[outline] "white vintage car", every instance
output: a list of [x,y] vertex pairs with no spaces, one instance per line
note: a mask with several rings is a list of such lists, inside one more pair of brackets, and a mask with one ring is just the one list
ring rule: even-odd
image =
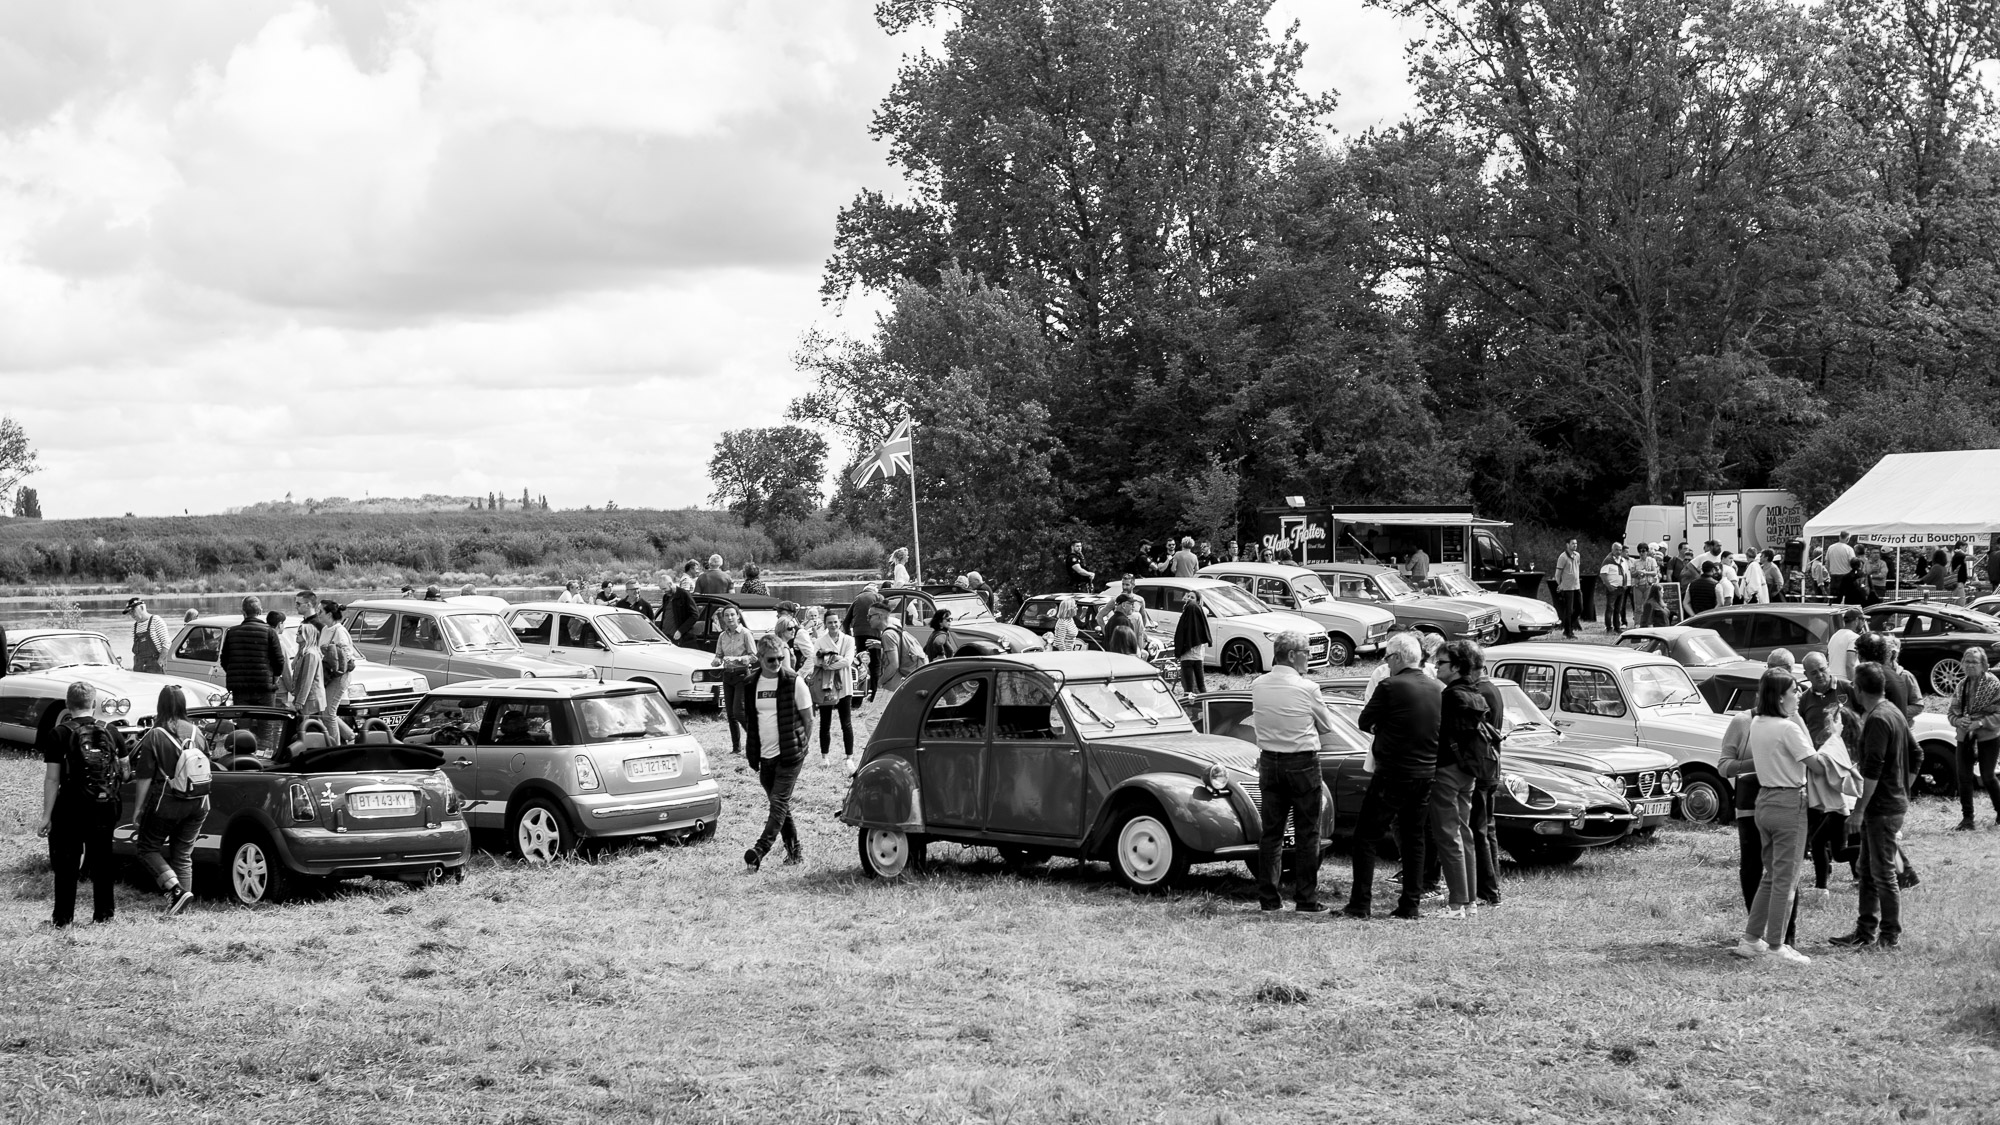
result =
[[1201,577],[1221,579],[1238,586],[1268,606],[1307,618],[1325,629],[1331,646],[1328,663],[1337,668],[1351,664],[1357,655],[1379,653],[1396,618],[1392,612],[1372,604],[1336,600],[1316,573],[1301,566],[1254,562],[1215,563],[1200,570]]
[[1553,606],[1536,598],[1487,591],[1463,573],[1433,571],[1422,585],[1421,592],[1435,596],[1484,602],[1499,610],[1504,635],[1510,640],[1524,640],[1553,631],[1560,626],[1560,616]]
[[1314,621],[1294,613],[1274,610],[1234,584],[1214,578],[1148,578],[1135,581],[1135,592],[1143,599],[1155,627],[1170,637],[1179,623],[1184,595],[1191,590],[1200,593],[1213,643],[1209,647],[1209,663],[1232,675],[1256,674],[1270,668],[1273,663],[1274,640],[1281,631],[1300,631],[1308,640],[1310,669],[1323,670],[1329,666],[1331,645],[1325,629]]
[[1494,650],[1488,657],[1492,676],[1515,682],[1563,733],[1656,749],[1672,756],[1681,768],[1680,816],[1700,824],[1729,820],[1732,789],[1718,772],[1720,746],[1731,717],[1714,712],[1681,665],[1667,656],[1614,647],[1550,642],[1528,642]]
[[[358,730],[362,721],[380,717],[394,726],[429,689],[429,681],[419,673],[371,661],[364,654],[348,677],[349,699],[339,708],[343,719]],[[181,625],[160,661],[165,673],[204,680],[217,686],[227,683],[219,663],[223,632],[242,621],[241,615],[223,614],[200,617]],[[279,629],[282,646],[288,662],[296,652],[300,622],[296,617],[288,619]]]
[[511,605],[504,620],[527,655],[595,669],[603,680],[625,680],[653,685],[675,704],[722,702],[722,665],[714,653],[673,645],[642,613],[609,605],[545,602],[530,602]]
[[121,666],[107,638],[99,633],[65,629],[33,628],[9,632],[4,660],[7,674],[0,678],[0,739],[36,745],[54,726],[65,707],[68,686],[77,680],[91,684],[97,691],[96,716],[107,725],[129,734],[150,723],[162,687],[180,685],[190,706],[220,706],[228,696],[217,686],[186,677],[129,671]]

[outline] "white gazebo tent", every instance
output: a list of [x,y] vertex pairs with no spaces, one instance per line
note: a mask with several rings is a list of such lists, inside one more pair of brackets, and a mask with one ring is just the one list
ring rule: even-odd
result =
[[[1921,552],[1967,540],[1975,553],[1990,535],[2000,532],[2000,448],[1887,455],[1828,507],[1805,523],[1802,536],[1810,545],[1848,531],[1856,541],[1880,545],[1889,551],[1912,550]],[[1904,566],[1895,566],[1896,587],[1903,586]]]

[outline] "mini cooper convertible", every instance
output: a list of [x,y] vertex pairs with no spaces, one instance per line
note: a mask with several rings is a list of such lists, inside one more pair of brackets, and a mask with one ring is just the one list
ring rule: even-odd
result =
[[[840,816],[857,830],[861,867],[868,877],[894,879],[921,867],[930,841],[995,846],[1009,862],[1033,862],[1055,855],[1108,860],[1119,880],[1135,890],[1158,890],[1173,884],[1192,864],[1252,859],[1261,835],[1254,746],[1198,733],[1152,667],[1134,657],[1096,652],[1036,652],[942,659],[917,670],[892,696],[863,755]],[[1322,820],[1322,840],[1331,833],[1331,799]]]
[[[319,731],[299,733],[297,715],[278,708],[227,706],[189,709],[212,761],[210,812],[193,851],[198,869],[219,869],[223,894],[241,905],[255,905],[318,884],[368,877],[400,880],[415,885],[460,878],[471,853],[469,835],[460,800],[441,769],[442,756],[431,749],[396,744],[385,734],[368,735],[365,742],[333,747]],[[132,803],[136,782],[127,783],[121,826],[114,831],[114,852],[127,856],[136,854]]]

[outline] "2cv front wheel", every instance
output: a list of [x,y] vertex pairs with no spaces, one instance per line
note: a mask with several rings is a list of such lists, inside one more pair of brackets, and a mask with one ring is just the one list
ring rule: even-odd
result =
[[866,878],[894,881],[923,869],[927,840],[897,829],[863,828],[858,833],[858,848],[861,867]]
[[1136,892],[1147,893],[1163,891],[1181,880],[1188,870],[1190,861],[1189,852],[1176,839],[1167,823],[1153,809],[1142,807],[1127,811],[1113,836],[1111,862],[1118,880]]

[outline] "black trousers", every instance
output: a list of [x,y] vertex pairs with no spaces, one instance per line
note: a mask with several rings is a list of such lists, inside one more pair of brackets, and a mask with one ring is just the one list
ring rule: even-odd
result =
[[1490,903],[1498,903],[1501,898],[1497,840],[1493,820],[1493,808],[1496,787],[1482,783],[1474,786],[1470,824],[1472,834],[1475,866],[1475,896]]
[[787,760],[767,756],[759,759],[758,768],[760,782],[767,794],[768,808],[765,825],[753,848],[760,857],[769,853],[774,843],[781,838],[788,852],[797,855],[801,847],[791,811],[794,790],[806,757],[802,750]]
[[837,703],[831,706],[822,705],[818,708],[820,751],[823,755],[829,751],[831,740],[831,721],[837,712],[842,732],[846,755],[851,757],[854,751],[854,738],[852,720],[853,696],[847,695],[839,699]]
[[1190,694],[1205,693],[1205,670],[1200,660],[1181,659],[1180,664],[1181,685],[1184,691]]
[[59,927],[72,924],[81,866],[86,870],[93,886],[93,919],[102,923],[114,917],[117,862],[112,850],[112,834],[118,820],[117,807],[67,806],[59,801],[52,816],[48,845],[51,866],[54,874],[54,899],[52,921]]
[[867,654],[867,685],[866,700],[871,702],[875,698],[879,684],[883,650],[879,637],[856,637],[861,650]]
[[1295,837],[1294,900],[1302,906],[1318,902],[1318,874],[1320,863],[1320,821],[1322,813],[1322,776],[1316,752],[1289,754],[1259,754],[1258,763],[1262,828],[1259,846],[1259,899],[1264,906],[1275,908],[1283,903],[1280,892],[1284,828],[1289,813],[1292,819]]
[[1826,889],[1834,862],[1840,853],[1845,850],[1847,836],[1846,819],[1843,813],[1808,808],[1807,854],[1812,864],[1816,889]]
[[1975,762],[1979,772],[1977,787],[1986,793],[1997,818],[2000,818],[2000,780],[1996,780],[1996,764],[2000,764],[2000,738],[1974,743],[1961,739],[1958,745],[1956,755],[1957,786],[1963,819],[1970,822],[1974,817],[1975,789]]
[[1580,621],[1581,609],[1581,590],[1557,590],[1556,597],[1561,623],[1565,636],[1572,636]]
[[[1761,833],[1756,826],[1754,817],[1737,817],[1736,823],[1739,839],[1739,876],[1746,912],[1751,908],[1763,876]],[[1798,896],[1794,894],[1784,942],[1789,945],[1795,942]]]
[[1864,817],[1862,824],[1862,844],[1859,862],[1860,876],[1857,932],[1871,936],[1898,937],[1901,933],[1897,868],[1898,845],[1895,837],[1903,825],[1904,814]]
[[1377,843],[1393,820],[1404,874],[1397,908],[1415,912],[1421,899],[1428,829],[1427,813],[1432,779],[1388,776],[1379,772],[1373,776],[1365,795],[1352,845],[1353,879],[1348,908],[1360,912],[1371,910]]

